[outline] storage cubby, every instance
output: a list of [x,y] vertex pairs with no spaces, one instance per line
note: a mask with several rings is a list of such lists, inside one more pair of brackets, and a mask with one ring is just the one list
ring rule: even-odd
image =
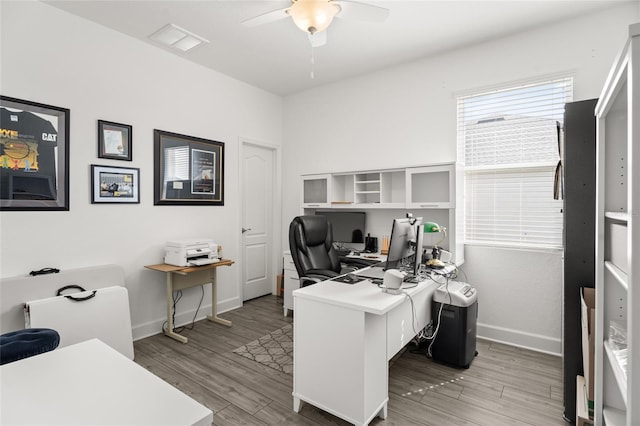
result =
[[332,183],[332,194],[331,205],[337,205],[343,204],[346,205],[352,204],[355,202],[354,191],[354,175],[350,174],[344,175],[333,175],[331,179]]
[[400,170],[396,171],[391,171],[383,172],[381,176],[381,204],[391,207],[396,206],[403,207],[405,204],[406,195],[405,184],[405,170]]
[[355,196],[356,204],[379,204],[381,201],[381,173],[378,172],[374,173],[361,173],[355,175]]

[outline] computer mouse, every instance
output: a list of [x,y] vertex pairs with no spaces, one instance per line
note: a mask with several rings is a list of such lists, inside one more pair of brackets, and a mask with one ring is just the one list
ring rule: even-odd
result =
[[357,281],[359,280],[358,278],[355,274],[351,273],[348,273],[346,276],[347,280],[351,283],[359,282]]

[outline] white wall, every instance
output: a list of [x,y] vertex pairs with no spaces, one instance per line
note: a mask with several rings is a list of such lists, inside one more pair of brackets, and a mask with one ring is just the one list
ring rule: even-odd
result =
[[[390,168],[456,160],[456,93],[544,75],[566,72],[574,72],[574,100],[598,97],[614,58],[626,39],[628,25],[640,19],[638,5],[627,5],[506,38],[478,45],[286,97],[284,108],[283,194],[298,194],[284,198],[283,213],[283,232],[293,217],[300,213],[299,178],[300,174]],[[479,290],[479,335],[552,353],[561,353],[561,317],[562,265],[560,252],[516,251],[485,247],[468,247],[465,251],[466,263],[463,268],[468,281]],[[385,229],[369,230],[374,235],[390,232]]]
[[[49,267],[65,269],[111,263],[123,265],[130,298],[134,337],[158,333],[165,318],[165,278],[163,274],[144,269],[144,265],[161,263],[165,241],[188,237],[210,237],[223,245],[225,257],[238,260],[240,256],[240,203],[238,189],[239,137],[279,146],[282,139],[282,98],[257,89],[136,40],[39,2],[1,2],[1,94],[70,109],[70,212],[2,212],[0,230],[1,242],[0,277],[26,275],[31,270]],[[197,206],[153,206],[153,128],[225,142],[225,205],[221,207]],[[90,164],[140,168],[141,201],[139,205],[91,205],[90,200]],[[133,128],[133,162],[97,159],[97,119],[131,124]],[[219,310],[227,310],[241,305],[241,264],[219,270]],[[191,321],[200,297],[200,289],[188,289],[178,307],[177,322]],[[205,297],[201,314],[210,309],[210,297]]]

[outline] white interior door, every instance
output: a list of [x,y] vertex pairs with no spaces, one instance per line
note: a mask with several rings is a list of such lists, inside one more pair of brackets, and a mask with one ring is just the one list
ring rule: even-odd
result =
[[274,248],[273,239],[274,171],[274,161],[275,151],[269,148],[250,144],[243,144],[243,218],[242,222],[243,242],[243,300],[247,300],[273,293],[275,277],[271,260]]

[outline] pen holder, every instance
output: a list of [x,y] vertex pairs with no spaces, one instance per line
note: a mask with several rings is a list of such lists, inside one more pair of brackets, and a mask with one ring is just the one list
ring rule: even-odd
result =
[[382,239],[381,251],[379,252],[383,255],[387,255],[389,251],[389,242],[390,244],[389,237],[387,236],[383,236]]

